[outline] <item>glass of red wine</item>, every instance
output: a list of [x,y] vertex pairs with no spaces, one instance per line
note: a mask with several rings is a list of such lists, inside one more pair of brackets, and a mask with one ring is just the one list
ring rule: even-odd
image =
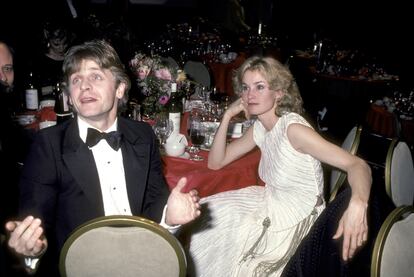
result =
[[192,154],[191,160],[197,161],[201,161],[204,159],[202,156],[198,155],[200,151],[200,146],[204,143],[205,137],[205,127],[203,123],[202,118],[200,115],[195,114],[191,116],[190,123],[190,138],[192,145],[190,149],[190,153]]

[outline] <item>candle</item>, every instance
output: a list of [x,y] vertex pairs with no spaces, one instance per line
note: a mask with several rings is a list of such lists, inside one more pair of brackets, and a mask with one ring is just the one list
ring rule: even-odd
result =
[[322,42],[323,41],[319,42],[319,48],[317,60],[317,63],[319,63],[321,54]]
[[262,27],[262,23],[259,23],[258,28],[258,35],[261,35]]

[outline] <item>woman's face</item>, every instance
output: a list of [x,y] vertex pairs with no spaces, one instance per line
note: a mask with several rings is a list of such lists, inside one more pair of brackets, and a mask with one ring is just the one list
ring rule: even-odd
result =
[[66,34],[59,30],[56,31],[51,34],[49,41],[50,47],[50,49],[53,51],[57,54],[64,55],[68,47],[68,39],[66,35]]
[[54,52],[57,53],[64,55],[66,50],[68,46],[66,38],[54,38],[50,40],[50,47],[53,48]]
[[252,115],[261,115],[269,112],[274,113],[276,106],[275,102],[277,98],[281,97],[281,92],[273,90],[269,88],[269,84],[259,71],[253,71],[249,70],[244,73],[242,80],[242,99],[246,106],[248,113]]

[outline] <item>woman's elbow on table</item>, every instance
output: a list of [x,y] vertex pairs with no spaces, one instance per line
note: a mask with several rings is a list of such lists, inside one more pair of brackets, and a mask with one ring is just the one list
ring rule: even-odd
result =
[[224,166],[220,164],[215,162],[212,162],[209,160],[207,165],[209,169],[216,170],[218,170],[222,168]]

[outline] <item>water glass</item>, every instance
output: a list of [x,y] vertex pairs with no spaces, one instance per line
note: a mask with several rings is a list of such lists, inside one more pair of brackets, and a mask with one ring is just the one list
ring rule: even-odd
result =
[[173,130],[173,123],[166,115],[164,116],[157,116],[155,119],[155,123],[153,126],[154,133],[155,133],[159,141],[160,145],[164,145],[165,144],[168,137],[169,137]]

